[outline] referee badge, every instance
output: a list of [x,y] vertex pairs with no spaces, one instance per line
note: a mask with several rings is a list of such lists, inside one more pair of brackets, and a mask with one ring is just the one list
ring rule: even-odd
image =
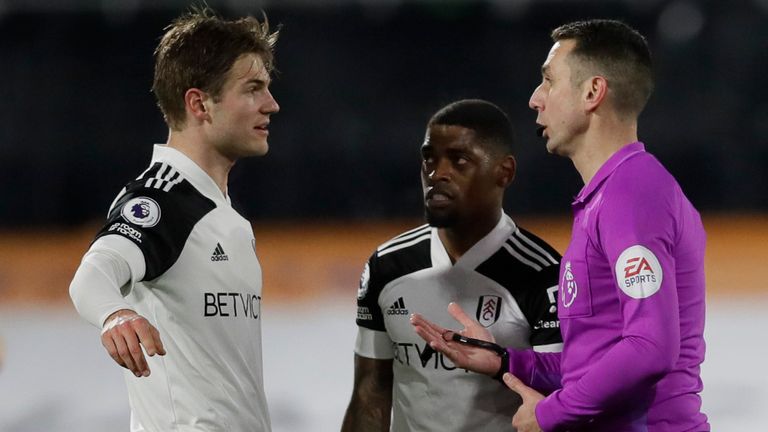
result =
[[496,322],[500,316],[501,308],[501,297],[492,295],[483,295],[485,296],[480,296],[476,313],[476,317],[479,323],[487,328]]
[[138,197],[132,199],[125,203],[121,211],[121,216],[127,221],[133,224],[146,228],[156,226],[161,217],[161,211],[157,202],[150,198],[146,197]]
[[635,299],[641,299],[650,297],[660,289],[663,278],[663,273],[662,268],[657,258],[653,252],[647,248],[641,245],[634,245],[624,250],[615,263],[615,272],[619,288],[626,294]]
[[563,307],[568,308],[573,304],[578,294],[578,285],[573,274],[571,262],[567,261],[564,266],[564,270],[559,290],[561,294],[562,302]]

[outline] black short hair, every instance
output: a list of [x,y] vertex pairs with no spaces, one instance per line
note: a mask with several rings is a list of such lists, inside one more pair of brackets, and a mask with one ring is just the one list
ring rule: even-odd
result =
[[604,19],[592,19],[569,23],[556,28],[551,35],[553,41],[574,40],[575,45],[571,54],[583,64],[571,66],[575,73],[574,79],[580,81],[586,78],[585,74],[600,73],[608,80],[609,89],[612,93],[612,102],[617,111],[629,115],[640,115],[654,88],[651,54],[646,39],[636,30],[621,21]]
[[488,101],[477,99],[465,99],[448,104],[433,115],[427,126],[439,125],[458,126],[473,130],[481,143],[488,146],[488,149],[504,155],[512,154],[513,136],[513,128],[508,116],[496,105]]

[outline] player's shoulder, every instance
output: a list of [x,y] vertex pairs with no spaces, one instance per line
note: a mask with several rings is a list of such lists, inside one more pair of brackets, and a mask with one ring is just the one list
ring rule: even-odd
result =
[[107,218],[109,223],[121,222],[130,224],[135,229],[150,229],[158,231],[178,230],[182,227],[191,227],[217,206],[214,201],[206,197],[185,178],[183,174],[165,162],[156,162],[136,178],[128,183],[115,199],[110,207]]
[[125,187],[126,193],[137,194],[151,195],[162,199],[171,197],[193,195],[202,195],[185,177],[183,173],[179,171],[169,164],[165,162],[155,162],[147,169],[136,178],[128,183]]
[[214,201],[206,197],[199,191],[178,171],[166,163],[158,162],[151,166],[134,180],[128,183],[114,201],[110,209],[106,223],[97,234],[96,238],[107,235],[120,235],[132,241],[141,249],[146,261],[145,280],[152,279],[163,273],[176,261],[195,226],[216,207]]
[[502,286],[511,291],[526,289],[531,286],[540,285],[548,287],[557,283],[559,268],[561,257],[560,253],[540,237],[525,229],[518,226],[510,233],[496,252],[475,268],[477,272],[495,281]]
[[156,162],[133,180],[128,182],[113,204],[110,213],[118,209],[126,214],[122,216],[129,218],[133,215],[137,218],[141,218],[143,213],[157,209],[168,212],[206,212],[215,206],[214,202],[206,197],[191,184],[182,173],[166,162]]
[[412,273],[431,266],[431,244],[432,230],[430,226],[425,224],[402,233],[379,245],[371,256],[369,263],[372,272],[379,279],[390,281],[407,274]]
[[373,255],[378,260],[384,260],[391,259],[395,256],[409,256],[424,253],[425,245],[427,253],[429,250],[429,246],[432,235],[432,229],[429,225],[425,224],[399,234],[379,245]]

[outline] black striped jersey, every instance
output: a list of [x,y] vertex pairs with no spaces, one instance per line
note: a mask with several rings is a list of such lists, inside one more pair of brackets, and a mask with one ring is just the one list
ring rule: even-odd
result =
[[366,358],[393,359],[394,377],[392,431],[512,431],[511,420],[520,403],[520,398],[501,383],[483,375],[456,368],[447,357],[433,351],[414,331],[409,320],[410,313],[419,313],[441,326],[454,329],[461,327],[446,311],[449,302],[456,302],[490,331],[501,346],[559,352],[562,346],[556,307],[560,255],[547,243],[516,225],[510,217],[503,213],[496,227],[453,264],[438,236],[437,229],[426,225],[410,230],[379,246],[364,268],[358,293],[356,354]]
[[147,357],[152,374],[145,378],[137,378],[129,372],[125,373],[131,407],[131,431],[269,431],[271,426],[263,386],[260,309],[262,289],[262,273],[255,249],[255,241],[251,224],[233,209],[227,196],[201,168],[179,151],[159,144],[155,149],[150,167],[122,190],[110,208],[107,222],[97,236],[101,240],[123,238],[110,242],[126,249],[136,247],[142,252],[128,251],[120,256],[142,258],[128,259],[132,277],[131,286],[124,288],[128,304],[157,327],[167,352],[165,356]]

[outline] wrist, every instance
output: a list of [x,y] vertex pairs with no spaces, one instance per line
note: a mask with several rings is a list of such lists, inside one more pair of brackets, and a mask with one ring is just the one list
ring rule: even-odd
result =
[[499,367],[493,378],[497,380],[501,381],[504,374],[509,372],[509,351],[505,350],[499,354]]
[[103,333],[120,324],[124,322],[131,321],[140,317],[136,312],[130,309],[121,309],[114,312],[107,317],[104,321],[102,328],[102,333]]

